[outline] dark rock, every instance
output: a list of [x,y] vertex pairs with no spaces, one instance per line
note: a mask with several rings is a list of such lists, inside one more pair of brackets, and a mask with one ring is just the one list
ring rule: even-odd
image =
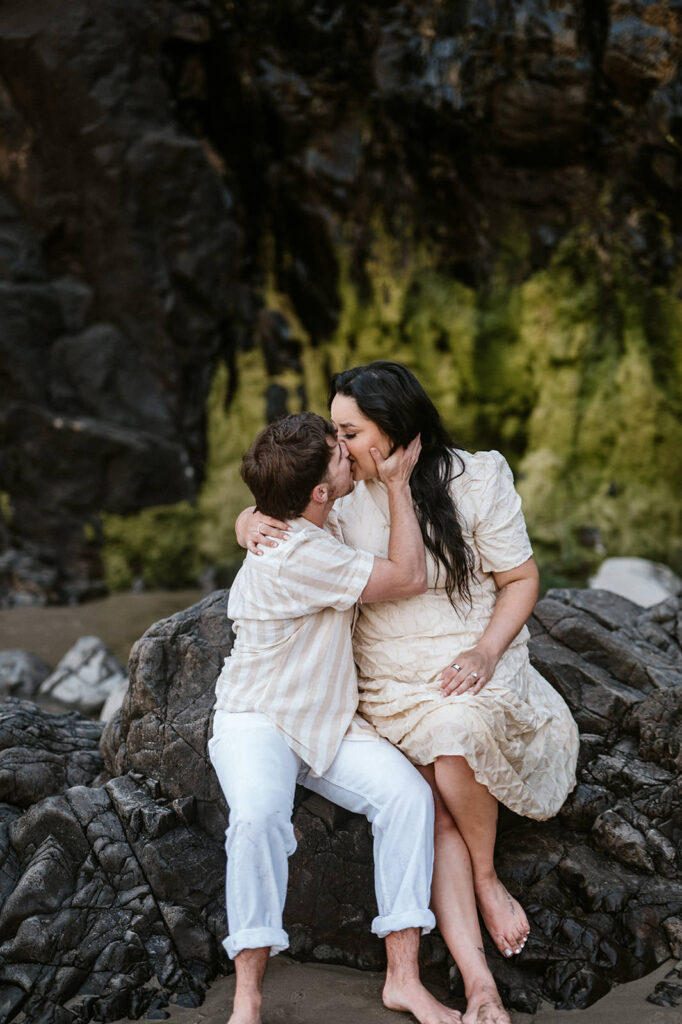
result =
[[647,997],[648,1001],[656,1005],[665,1006],[678,1006],[682,1004],[682,978],[679,971],[671,971],[664,981],[659,982],[652,993]]
[[642,834],[614,811],[606,810],[596,819],[592,827],[591,835],[596,848],[626,865],[650,874],[654,872],[653,860],[647,850],[646,840]]
[[58,571],[55,567],[44,564],[48,557],[32,557],[29,553],[10,547],[0,553],[0,607],[29,606],[43,606],[56,598],[58,591]]
[[0,176],[0,305],[2,324],[3,402],[0,462],[4,489],[12,495],[9,545],[16,553],[10,565],[0,567],[0,584],[7,603],[78,600],[102,590],[98,538],[84,535],[100,510],[123,512],[193,497],[205,463],[204,405],[216,361],[251,314],[249,271],[237,268],[243,242],[228,187],[201,141],[178,125],[163,51],[173,37],[193,46],[210,38],[209,19],[165,2],[152,12],[145,3],[92,5],[76,0],[67,5],[9,0],[0,13],[2,158]]
[[[52,718],[27,703],[9,700],[0,719],[0,755],[15,759],[8,805],[0,806],[0,1003],[7,1014],[57,1023],[64,1006],[84,1020],[163,1014],[168,1001],[197,1006],[206,982],[227,965],[220,943],[225,932],[223,832],[228,814],[206,754],[215,680],[230,646],[225,592],[217,592],[191,608],[155,625],[135,644],[130,663],[130,687],[121,710],[105,727],[100,744],[106,772],[77,779],[72,774],[79,754],[91,755],[99,727],[75,715]],[[538,621],[547,624],[530,642],[534,663],[554,679],[579,713],[586,703],[578,784],[557,818],[544,824],[506,815],[495,852],[501,877],[527,911],[533,928],[525,950],[513,964],[501,957],[486,937],[486,953],[506,1002],[513,1007],[534,1013],[543,998],[565,1008],[588,1006],[615,983],[638,978],[680,951],[682,911],[682,800],[675,723],[682,683],[646,693],[618,678],[653,641],[672,673],[679,660],[680,603],[634,613],[620,599],[561,590],[538,604]],[[371,837],[366,821],[301,790],[293,819],[299,847],[291,859],[286,921],[294,956],[379,970],[384,962],[383,945],[368,932],[374,906]],[[51,771],[55,788],[23,810],[21,803],[34,767],[21,758],[41,745],[63,765]],[[458,978],[439,935],[433,934],[423,947],[430,969]],[[674,1005],[679,978],[670,975],[651,995],[662,1004]],[[556,638],[567,620],[574,649]]]
[[90,784],[102,769],[103,764],[99,749],[102,726],[74,712],[63,715],[51,715],[30,702],[8,697],[0,706],[0,799],[25,808],[45,796],[58,793],[68,786]]
[[113,777],[131,771],[159,781],[160,793],[169,800],[194,797],[197,822],[217,839],[222,836],[221,792],[214,772],[207,770],[206,751],[216,679],[231,646],[231,636],[226,617],[226,595],[225,591],[214,593],[191,608],[153,625],[133,647],[129,661],[129,689],[120,714],[104,730],[101,750],[108,770]]
[[677,917],[670,917],[664,921],[663,926],[668,939],[673,956],[682,961],[682,919]]
[[642,702],[632,713],[629,722],[639,737],[639,752],[642,759],[655,761],[672,772],[680,773],[682,769],[682,694],[679,689],[671,689],[653,695]]

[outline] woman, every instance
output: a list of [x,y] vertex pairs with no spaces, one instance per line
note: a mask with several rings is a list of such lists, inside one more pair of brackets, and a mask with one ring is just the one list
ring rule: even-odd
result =
[[[331,388],[331,417],[350,454],[355,491],[336,504],[338,521],[345,543],[386,556],[388,537],[388,503],[370,449],[377,448],[385,456],[420,433],[423,450],[410,482],[427,552],[429,588],[425,594],[404,600],[360,605],[353,641],[360,682],[360,712],[419,767],[433,788],[436,807],[436,850],[431,900],[440,930],[462,974],[468,1003],[464,1024],[509,1022],[484,959],[476,905],[497,948],[508,958],[522,950],[529,928],[525,913],[496,876],[493,860],[498,800],[520,814],[543,820],[556,813],[573,787],[578,745],[577,729],[563,700],[529,663],[526,622],[538,596],[538,575],[510,470],[499,452],[470,454],[455,448],[430,400],[412,373],[397,363],[377,362],[336,375]],[[252,550],[283,536],[286,525],[257,515],[239,519],[239,541]]]

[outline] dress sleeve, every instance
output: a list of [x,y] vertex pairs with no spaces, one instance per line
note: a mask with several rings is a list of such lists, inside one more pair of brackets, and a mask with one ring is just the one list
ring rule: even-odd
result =
[[487,572],[504,572],[522,564],[532,556],[532,550],[521,508],[521,499],[514,487],[513,475],[504,457],[497,450],[486,453],[474,483],[476,494],[469,495],[473,500],[474,524],[473,536],[475,545],[479,553],[483,570]]

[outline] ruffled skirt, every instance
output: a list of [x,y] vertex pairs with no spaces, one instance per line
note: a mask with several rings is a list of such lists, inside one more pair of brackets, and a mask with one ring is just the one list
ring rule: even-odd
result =
[[477,779],[502,803],[518,814],[541,820],[555,815],[575,785],[575,773],[579,744],[577,727],[564,700],[530,664],[525,643],[508,650],[500,661],[493,677],[477,695],[464,694],[442,698],[438,681],[412,684],[386,679],[360,679],[360,713],[371,722],[378,732],[396,746],[416,765],[432,764],[439,756],[463,756]]

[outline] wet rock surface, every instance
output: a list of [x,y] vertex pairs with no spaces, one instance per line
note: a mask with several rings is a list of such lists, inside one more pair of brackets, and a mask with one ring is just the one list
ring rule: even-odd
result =
[[[43,744],[46,756],[61,759],[62,773],[52,770],[53,787],[27,797],[32,766],[0,773],[0,779],[14,780],[0,795],[0,977],[0,1016],[8,1021],[74,1022],[150,1013],[161,1015],[170,1001],[197,1006],[208,979],[229,967],[224,954],[223,833],[228,814],[205,753],[215,679],[230,646],[225,592],[217,592],[196,605],[152,626],[134,647],[130,664],[130,687],[121,710],[103,730],[100,761],[96,742],[101,726],[76,715],[51,717],[27,702],[8,700],[0,709],[0,758]],[[502,812],[497,850],[499,874],[528,911],[533,929],[524,952],[512,963],[503,960],[486,939],[488,956],[508,1005],[532,1012],[543,998],[565,1008],[589,1006],[614,984],[642,976],[682,949],[682,759],[679,723],[682,716],[682,603],[676,598],[646,610],[608,592],[556,590],[539,603],[532,623],[531,658],[568,700],[582,730],[578,785],[555,820],[539,824]],[[375,969],[383,966],[383,944],[368,933],[374,905],[371,837],[366,821],[300,790],[295,815],[298,849],[291,859],[286,918],[293,954],[299,958]],[[449,972],[448,955],[439,934],[424,939],[422,957],[434,970]],[[652,991],[651,1000],[669,1006],[679,997],[679,972],[674,971]],[[454,967],[449,976],[454,992],[461,982]]]
[[99,748],[102,725],[92,721],[75,712],[61,715],[49,713],[29,701],[8,698],[0,704],[0,801],[19,807],[27,807],[45,796],[59,793],[69,786],[91,784],[104,767]]
[[682,961],[667,974],[665,978],[656,985],[652,993],[647,997],[650,1002],[656,1005],[665,1006],[678,1006],[682,1005]]

